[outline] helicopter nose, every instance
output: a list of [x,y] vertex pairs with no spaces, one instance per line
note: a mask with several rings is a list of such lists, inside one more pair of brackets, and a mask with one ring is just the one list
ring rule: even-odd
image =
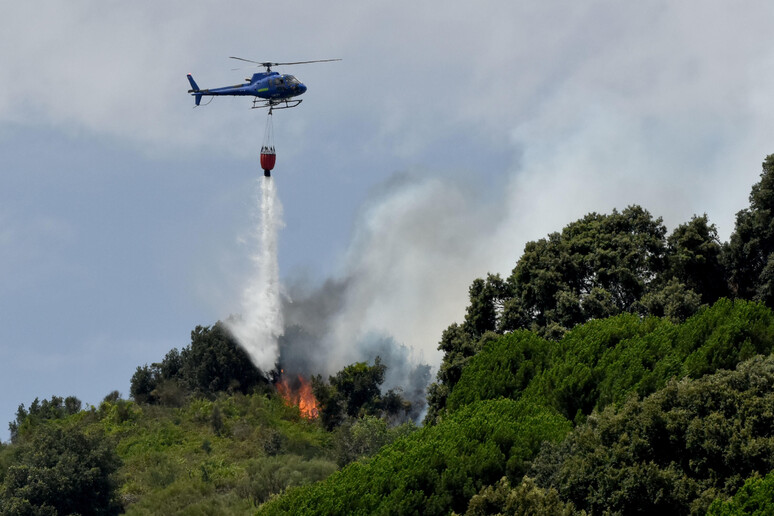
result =
[[302,94],[307,91],[307,87],[302,83],[301,82],[298,86],[298,89],[299,93],[297,94]]

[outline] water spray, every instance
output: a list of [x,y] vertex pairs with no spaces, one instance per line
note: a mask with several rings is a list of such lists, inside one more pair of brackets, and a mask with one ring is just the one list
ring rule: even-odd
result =
[[266,374],[273,369],[279,357],[278,339],[284,332],[281,305],[278,256],[278,233],[284,224],[282,220],[282,206],[279,199],[275,182],[268,178],[259,178],[257,182],[257,202],[259,206],[259,219],[253,239],[255,247],[251,254],[253,268],[242,297],[241,316],[229,324],[231,331],[249,355],[254,364]]

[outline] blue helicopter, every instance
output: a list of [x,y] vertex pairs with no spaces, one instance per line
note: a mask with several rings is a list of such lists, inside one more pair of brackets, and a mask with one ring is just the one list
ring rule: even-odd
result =
[[284,109],[298,106],[303,100],[294,98],[304,93],[308,88],[292,75],[282,74],[272,71],[270,67],[321,62],[339,61],[342,59],[331,59],[283,63],[261,62],[230,56],[231,59],[239,60],[265,67],[266,71],[253,74],[251,78],[247,78],[245,84],[208,89],[200,89],[194,80],[191,74],[186,75],[192,88],[187,91],[195,97],[195,105],[199,106],[203,96],[251,96],[255,97],[252,108],[269,108],[270,113],[273,109]]

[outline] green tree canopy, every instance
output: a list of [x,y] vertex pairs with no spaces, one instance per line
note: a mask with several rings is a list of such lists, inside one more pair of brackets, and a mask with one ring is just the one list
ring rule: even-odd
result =
[[139,403],[161,403],[171,405],[179,405],[186,393],[208,397],[212,397],[219,392],[237,392],[246,393],[258,387],[270,385],[268,379],[251,361],[248,355],[224,325],[220,321],[211,327],[197,326],[191,333],[191,344],[179,352],[176,348],[168,352],[162,362],[138,367],[131,380],[130,393],[133,399]]
[[57,396],[52,396],[50,401],[45,399],[41,401],[37,398],[34,399],[27,411],[22,403],[18,408],[15,421],[9,422],[9,428],[12,442],[16,442],[20,434],[29,429],[37,426],[42,423],[50,420],[61,419],[80,411],[82,403],[79,399],[74,396],[69,396],[65,398]]
[[313,393],[318,402],[320,418],[327,429],[331,429],[343,422],[346,417],[355,418],[374,415],[387,417],[394,416],[401,412],[408,413],[412,407],[396,390],[390,390],[383,394],[381,388],[385,375],[386,367],[382,362],[380,357],[376,357],[373,366],[361,361],[347,366],[329,378],[326,383],[320,374],[312,378]]
[[757,474],[746,481],[744,485],[729,500],[716,499],[709,508],[708,516],[768,516],[774,513],[774,470],[762,478]]
[[504,476],[520,481],[544,441],[559,441],[570,429],[570,423],[551,410],[531,403],[502,399],[474,403],[460,410],[437,425],[425,427],[387,446],[365,463],[353,463],[320,483],[291,490],[284,496],[263,506],[261,514],[424,514],[431,515],[465,511],[469,500],[485,486],[494,484]]
[[505,303],[500,330],[549,328],[553,323],[569,328],[592,317],[608,316],[635,309],[635,304],[646,291],[651,281],[664,270],[666,230],[660,218],[654,219],[648,211],[638,206],[631,206],[620,212],[614,210],[610,215],[590,214],[542,240],[528,243],[512,274],[507,280],[511,291],[511,299]]
[[[428,390],[428,410],[425,422],[432,423],[444,409],[448,398],[469,362],[496,333],[502,334],[521,329],[531,330],[550,340],[560,340],[567,331],[584,322],[629,313],[666,317],[675,322],[683,321],[698,311],[701,306],[713,303],[729,292],[722,251],[715,226],[709,223],[706,215],[693,217],[689,222],[678,226],[668,238],[661,218],[655,218],[646,210],[637,205],[606,215],[591,213],[538,241],[528,242],[511,275],[504,282],[497,274],[474,280],[469,290],[469,302],[463,324],[452,323],[443,333],[438,348],[445,353],[435,381]],[[774,256],[770,268],[763,272],[762,293],[770,285],[774,300]]]
[[122,508],[117,498],[117,484],[114,474],[121,463],[110,444],[101,435],[87,435],[76,429],[64,429],[47,424],[38,427],[21,441],[15,450],[15,461],[7,470],[0,489],[0,514],[56,514],[105,515],[119,514]]
[[762,165],[761,181],[753,185],[749,198],[750,207],[737,213],[735,231],[731,236],[727,251],[726,260],[728,264],[731,284],[737,296],[747,299],[762,299],[772,306],[774,297],[769,286],[773,284],[769,281],[774,265],[769,266],[771,256],[774,251],[774,154],[766,157]]
[[238,391],[244,393],[259,385],[265,385],[269,383],[264,374],[252,362],[246,352],[222,323],[218,322],[212,327],[197,326],[191,333],[191,345],[181,350],[179,371],[184,381],[192,391],[207,395],[227,391]]
[[688,222],[677,227],[667,239],[667,266],[661,281],[675,279],[700,296],[702,304],[711,304],[721,297],[731,295],[728,287],[726,270],[722,262],[722,255],[723,247],[718,237],[716,227],[708,222],[707,215],[695,216]]
[[622,314],[610,318],[590,321],[571,330],[558,342],[548,341],[531,332],[521,330],[496,338],[484,345],[480,353],[471,358],[449,395],[445,411],[453,411],[476,400],[495,399],[502,396],[517,399],[526,396],[554,407],[567,418],[581,420],[595,409],[601,409],[609,404],[622,402],[633,393],[644,396],[664,387],[670,379],[688,377],[698,378],[722,368],[731,369],[741,362],[756,355],[774,353],[774,313],[760,303],[738,300],[721,299],[681,324],[675,325],[668,320],[654,317],[642,318],[634,314]]
[[579,426],[559,445],[546,445],[534,462],[532,472],[541,488],[556,488],[563,499],[594,514],[611,513],[676,514],[705,513],[713,499],[719,495],[729,496],[750,476],[774,470],[774,356],[764,357],[759,356],[741,364],[735,371],[722,371],[694,380],[672,381],[663,389],[644,399],[631,398],[619,407],[611,405]]

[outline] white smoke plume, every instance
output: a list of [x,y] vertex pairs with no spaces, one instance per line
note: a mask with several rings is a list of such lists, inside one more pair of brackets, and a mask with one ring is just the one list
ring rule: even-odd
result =
[[382,390],[397,389],[412,405],[412,418],[420,420],[425,404],[425,390],[441,358],[437,348],[443,329],[464,316],[468,287],[473,280],[490,270],[489,246],[483,244],[489,234],[487,221],[499,217],[499,202],[493,206],[481,201],[481,193],[465,181],[446,180],[430,175],[399,174],[378,188],[361,210],[341,273],[316,286],[290,281],[283,308],[286,327],[280,342],[280,362],[285,369],[307,374],[333,375],[348,364],[364,361],[371,363],[378,357],[387,368]]
[[269,178],[259,177],[256,196],[259,207],[258,219],[253,237],[255,247],[252,255],[253,271],[243,293],[241,315],[230,319],[227,324],[235,337],[248,353],[256,366],[265,373],[273,370],[279,357],[279,338],[283,335],[284,327],[281,305],[278,254],[278,232],[284,225],[282,218],[282,206],[278,196],[275,182]]

